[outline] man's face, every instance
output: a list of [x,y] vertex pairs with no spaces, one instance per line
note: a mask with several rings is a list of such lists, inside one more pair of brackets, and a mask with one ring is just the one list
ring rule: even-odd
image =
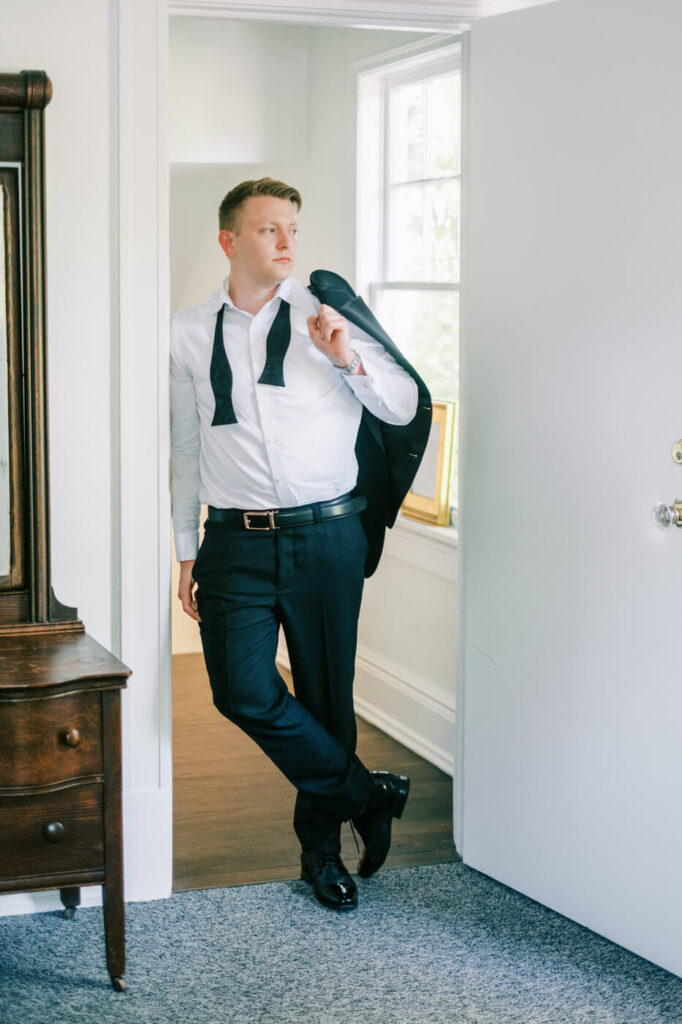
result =
[[252,196],[247,199],[238,214],[235,231],[224,230],[219,233],[219,242],[230,260],[232,273],[237,273],[242,281],[257,287],[273,287],[288,277],[292,270],[297,246],[297,228],[296,209],[293,203],[288,200],[267,196]]

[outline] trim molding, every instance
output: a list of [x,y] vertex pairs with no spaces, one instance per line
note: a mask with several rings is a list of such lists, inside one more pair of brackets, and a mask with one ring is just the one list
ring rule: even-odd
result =
[[167,83],[168,21],[165,0],[116,0],[118,60],[112,82],[117,149],[115,216],[118,234],[118,350],[120,389],[118,456],[119,484],[120,658],[134,669],[132,680],[123,697],[123,796],[126,899],[152,899],[170,895],[172,879],[172,811],[170,797],[172,782],[170,645],[170,500],[166,470],[169,447],[166,372],[168,357],[168,232]]
[[557,0],[423,0],[418,5],[412,0],[340,0],[334,5],[316,0],[301,0],[297,3],[291,3],[286,0],[270,0],[266,3],[246,0],[168,0],[168,11],[171,16],[225,17],[360,27],[374,27],[379,26],[408,29],[438,29],[449,30],[467,28],[473,20],[536,6]]
[[170,897],[172,890],[172,848],[173,834],[172,791],[170,785],[165,788],[123,793],[124,885],[126,902],[155,900]]
[[[0,896],[0,917],[15,915],[41,913],[59,911],[64,909],[57,890],[4,894]],[[102,887],[98,885],[81,887],[81,898],[80,907],[102,906]]]
[[456,718],[453,697],[429,680],[417,676],[367,648],[359,650],[356,665],[355,692],[355,706],[359,715],[426,760],[451,776],[454,772],[454,749]]
[[[454,4],[449,0],[427,0],[417,6],[412,0],[381,1],[373,0],[338,0],[335,5],[308,0],[294,4],[281,0],[272,0],[268,3],[252,2],[245,0],[169,0],[168,11],[171,16],[224,17],[351,27],[382,27],[418,30],[456,30],[468,26],[479,0],[468,0]],[[461,7],[465,8],[465,13],[457,12]]]
[[[398,71],[401,65],[413,66],[420,61],[433,61],[436,55],[440,56],[445,60],[458,54],[463,32],[439,32],[425,37],[421,40],[348,62],[346,66],[360,74],[380,73],[387,68],[395,67]],[[444,285],[439,287],[449,287]]]
[[[424,735],[416,733],[394,718],[387,712],[383,710],[374,702],[365,699],[357,693],[355,699],[355,705],[358,715],[370,724],[380,729],[388,735],[451,777],[454,775],[454,756],[451,751],[427,739]],[[451,727],[454,736],[455,725],[453,720]]]
[[405,696],[418,701],[438,713],[450,714],[454,723],[455,697],[448,690],[429,679],[404,667],[381,653],[363,645],[358,645],[356,664],[391,686]]
[[[354,701],[357,713],[364,719],[452,777],[454,771],[454,750],[456,721],[454,696],[430,680],[406,669],[380,654],[365,647],[359,647],[356,660],[355,693]],[[290,663],[284,639],[280,633],[277,655],[277,663],[290,671]]]

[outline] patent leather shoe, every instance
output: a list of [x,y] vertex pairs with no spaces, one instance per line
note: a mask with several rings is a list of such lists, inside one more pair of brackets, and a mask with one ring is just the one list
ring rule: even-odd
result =
[[384,771],[375,771],[370,773],[374,791],[363,811],[353,819],[353,824],[363,841],[365,848],[358,865],[358,872],[361,877],[367,878],[374,874],[384,863],[390,848],[392,819],[401,817],[408,798],[410,783],[409,778]]
[[340,857],[336,854],[309,852],[301,853],[301,879],[310,883],[313,887],[317,900],[325,906],[338,911],[347,911],[357,908],[357,888]]

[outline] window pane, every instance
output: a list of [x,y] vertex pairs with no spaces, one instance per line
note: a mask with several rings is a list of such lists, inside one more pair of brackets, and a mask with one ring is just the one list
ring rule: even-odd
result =
[[389,133],[390,143],[389,166],[389,180],[393,182],[420,179],[424,176],[424,134],[425,126],[424,85],[419,81],[391,89],[389,99]]
[[428,264],[426,269],[427,279],[436,282],[459,281],[459,180],[455,180],[437,183],[427,186],[428,217],[430,217],[428,254]]
[[427,260],[424,216],[425,198],[425,187],[422,183],[397,187],[389,192],[388,223],[388,279],[395,281],[425,281],[425,267]]
[[426,165],[426,177],[436,177],[454,174],[459,174],[460,155],[459,151],[460,119],[460,73],[451,74],[435,77],[427,81],[427,117],[428,135]]
[[424,184],[420,183],[397,186],[390,191],[389,197],[387,234],[388,254],[387,278],[392,281],[458,282],[459,276],[459,181],[454,179],[450,181]]
[[435,400],[456,400],[458,395],[459,299],[458,292],[383,289],[378,287],[376,294],[378,319],[427,384]]

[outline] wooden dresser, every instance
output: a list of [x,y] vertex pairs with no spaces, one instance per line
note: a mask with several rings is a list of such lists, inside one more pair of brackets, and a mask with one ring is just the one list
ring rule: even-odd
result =
[[131,672],[87,634],[40,634],[0,637],[0,892],[20,892],[59,888],[66,916],[71,916],[79,902],[79,886],[95,884],[103,886],[104,926],[108,970],[115,989],[124,990],[125,959],[122,850],[120,692]]
[[[120,694],[130,671],[86,633],[75,609],[61,605],[52,591],[50,565],[48,422],[45,271],[44,112],[53,91],[45,71],[0,72],[0,893],[59,888],[67,917],[74,915],[82,885],[102,885],[107,962],[114,989],[123,992],[125,959],[122,851]],[[80,471],[74,454],[73,473]]]

